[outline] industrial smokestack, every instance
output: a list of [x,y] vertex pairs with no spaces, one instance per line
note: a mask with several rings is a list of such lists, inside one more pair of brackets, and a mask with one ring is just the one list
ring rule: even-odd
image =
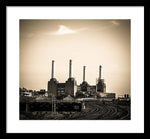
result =
[[99,79],[101,79],[101,70],[102,66],[100,64],[99,69]]
[[85,70],[86,66],[83,66],[83,81],[85,81]]
[[52,71],[51,78],[54,78],[54,60],[52,60]]
[[70,60],[69,63],[69,78],[73,77],[72,76],[72,60]]

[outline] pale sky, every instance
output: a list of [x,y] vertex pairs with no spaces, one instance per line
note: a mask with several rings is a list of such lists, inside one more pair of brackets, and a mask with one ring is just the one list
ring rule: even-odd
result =
[[28,89],[36,90],[45,89],[47,90],[47,84],[51,77],[51,64],[53,59],[55,62],[55,78],[60,82],[64,82],[68,79],[69,75],[69,60],[72,59],[73,69],[73,76],[76,80],[78,85],[82,83],[83,77],[83,66],[86,66],[86,81],[91,85],[95,85],[99,74],[99,65],[102,65],[102,77],[105,81],[106,85],[106,92],[111,92],[115,93],[119,95],[127,93],[130,94],[130,58],[131,60],[130,51],[130,20],[69,20],[20,20],[20,87],[24,87]]

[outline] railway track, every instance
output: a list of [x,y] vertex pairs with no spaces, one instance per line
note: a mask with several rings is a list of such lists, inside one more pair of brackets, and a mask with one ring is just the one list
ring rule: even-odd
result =
[[86,103],[87,107],[86,105],[87,108],[81,112],[75,115],[74,114],[70,116],[70,119],[83,120],[116,120],[119,119],[117,120],[131,119],[129,118],[130,116],[130,111],[128,107],[126,106],[119,106],[119,111],[118,113],[117,106],[117,105],[112,103],[104,104],[103,104],[99,102],[90,102]]
[[121,115],[119,119],[122,120],[127,119],[125,120],[130,119],[130,109],[128,109],[124,106],[120,106],[120,109],[124,110],[124,111]]
[[75,112],[65,113],[57,112],[59,113],[55,116],[52,116],[51,113],[47,112],[45,113],[39,112],[34,116],[32,115],[28,117],[28,115],[26,116],[30,119],[37,119],[52,120],[50,119],[57,120],[130,120],[130,106],[122,105],[118,105],[111,102],[107,102],[103,103],[99,101],[94,101],[90,102],[85,102],[85,105],[86,109],[85,109],[80,112]]

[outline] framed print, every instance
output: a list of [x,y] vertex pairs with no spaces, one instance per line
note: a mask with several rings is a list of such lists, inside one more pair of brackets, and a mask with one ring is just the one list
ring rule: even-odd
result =
[[144,133],[144,69],[143,65],[144,59],[144,6],[127,7],[119,6],[115,7],[103,6],[54,6],[20,7],[6,6],[7,16],[7,93],[6,97],[7,103],[7,118],[7,132],[10,133],[96,133]]

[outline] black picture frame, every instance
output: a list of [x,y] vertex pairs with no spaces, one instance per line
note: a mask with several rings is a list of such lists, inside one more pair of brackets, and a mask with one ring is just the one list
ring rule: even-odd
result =
[[[148,72],[148,62],[146,65],[146,60],[148,61],[146,56],[148,56],[148,52],[149,40],[150,32],[149,27],[150,23],[149,12],[150,14],[149,8],[148,1],[144,0],[132,0],[128,1],[124,0],[122,1],[108,0],[97,2],[92,1],[88,2],[79,2],[75,1],[71,2],[61,1],[63,2],[53,1],[54,2],[42,0],[37,2],[38,1],[31,0],[33,1],[25,0],[18,1],[8,0],[3,0],[0,3],[1,23],[2,23],[1,28],[1,45],[3,49],[1,53],[2,65],[1,63],[3,79],[1,79],[2,83],[1,86],[3,87],[3,91],[1,93],[1,99],[0,103],[2,112],[1,113],[2,118],[1,119],[1,135],[6,136],[17,134],[18,135],[36,135],[33,133],[6,133],[7,124],[6,117],[7,115],[6,110],[7,104],[6,100],[7,90],[7,52],[6,54],[7,46],[7,42],[6,44],[7,36],[7,30],[6,26],[7,22],[7,14],[6,7],[9,6],[18,6],[16,7],[25,6],[144,6],[144,82],[144,129],[144,133],[118,133],[96,133],[95,135],[100,134],[100,136],[105,135],[112,138],[112,137],[117,134],[120,138],[124,134],[132,136],[133,135],[137,137],[137,135],[139,136],[148,135],[149,133],[150,126],[149,117],[150,116],[148,111],[149,109],[149,92],[145,92],[146,90],[146,86],[148,85],[148,81],[147,83],[148,76],[145,76],[145,73]],[[80,134],[78,135],[84,134],[88,134],[92,135],[95,133],[46,133],[46,135],[60,135],[64,134],[65,135],[67,134],[72,136],[72,134]],[[38,137],[42,137],[44,133],[38,133]]]

